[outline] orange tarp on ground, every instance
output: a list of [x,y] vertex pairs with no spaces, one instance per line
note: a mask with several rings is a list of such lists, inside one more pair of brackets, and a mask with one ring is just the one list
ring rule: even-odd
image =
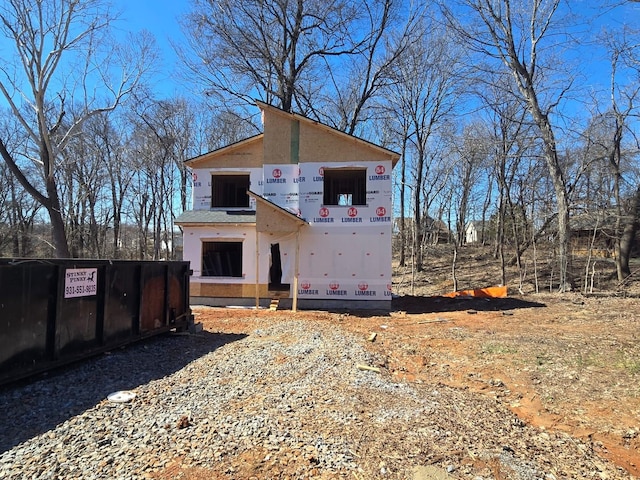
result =
[[452,298],[462,296],[467,296],[481,298],[507,298],[507,286],[493,286],[491,287],[480,288],[476,289],[464,290],[448,293],[441,296]]

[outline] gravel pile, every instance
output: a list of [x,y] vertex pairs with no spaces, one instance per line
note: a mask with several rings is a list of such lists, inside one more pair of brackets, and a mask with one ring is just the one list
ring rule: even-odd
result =
[[[0,389],[0,479],[63,478],[103,479],[170,478],[179,476],[181,469],[166,473],[171,466],[209,468],[228,478],[418,478],[421,466],[435,465],[455,478],[488,479],[631,478],[592,453],[592,448],[562,434],[541,431],[527,426],[497,401],[438,385],[397,383],[385,372],[384,361],[367,351],[364,340],[317,323],[284,320],[269,322],[245,336],[204,332],[194,335],[161,336],[69,367],[43,378]],[[137,395],[128,403],[112,403],[106,397],[114,391],[132,391]],[[381,367],[381,373],[357,369],[358,364]]]

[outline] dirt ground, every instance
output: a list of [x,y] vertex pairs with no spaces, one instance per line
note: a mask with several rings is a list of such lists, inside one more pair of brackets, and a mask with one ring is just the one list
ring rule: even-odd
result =
[[[295,317],[327,322],[327,328],[343,329],[369,338],[373,332],[377,335],[370,348],[385,359],[380,366],[401,381],[443,384],[500,400],[528,424],[564,432],[586,441],[602,455],[635,476],[640,476],[640,323],[636,314],[640,311],[638,299],[584,297],[576,294],[559,296],[549,294],[501,299],[451,299],[440,297],[401,297],[394,302],[394,310],[388,315],[370,316],[320,312],[297,312]],[[256,323],[246,321],[246,313],[225,309],[199,309],[198,319],[207,330],[231,333],[250,333]],[[251,315],[268,317],[274,313],[265,310]]]
[[[394,292],[401,294],[393,300],[391,313],[336,312],[304,311],[288,314],[296,318],[325,322],[328,328],[352,332],[370,340],[366,345],[382,360],[378,366],[400,381],[444,385],[497,400],[505,405],[527,424],[563,432],[583,441],[601,456],[610,460],[633,476],[640,477],[640,299],[609,290],[589,295],[576,292],[567,294],[547,293],[534,294],[531,282],[510,288],[507,299],[447,298],[438,296],[450,287],[447,261],[443,261],[418,277],[397,268],[394,273]],[[229,309],[207,308],[198,310],[197,319],[209,332],[250,333],[261,316],[266,320],[278,312],[254,311],[249,322],[246,312]],[[475,252],[475,274],[461,268],[462,288],[487,286],[496,275],[495,266],[484,253]]]

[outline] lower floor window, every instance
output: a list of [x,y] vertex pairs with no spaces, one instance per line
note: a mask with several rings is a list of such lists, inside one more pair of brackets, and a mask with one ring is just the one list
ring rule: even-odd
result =
[[242,277],[242,242],[203,242],[202,247],[202,276]]

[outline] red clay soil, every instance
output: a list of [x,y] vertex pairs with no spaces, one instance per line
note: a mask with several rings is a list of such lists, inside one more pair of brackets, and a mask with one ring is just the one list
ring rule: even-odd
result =
[[[640,301],[632,298],[592,297],[573,295],[533,295],[515,298],[489,299],[404,296],[394,300],[391,313],[328,313],[320,311],[288,313],[289,317],[327,322],[327,328],[342,329],[369,338],[375,333],[375,340],[366,345],[384,359],[382,367],[402,381],[443,384],[500,400],[528,424],[564,432],[583,440],[602,455],[635,476],[640,476]],[[197,319],[209,332],[250,333],[261,316],[265,319],[283,312],[253,311],[247,321],[247,310],[199,309]]]

